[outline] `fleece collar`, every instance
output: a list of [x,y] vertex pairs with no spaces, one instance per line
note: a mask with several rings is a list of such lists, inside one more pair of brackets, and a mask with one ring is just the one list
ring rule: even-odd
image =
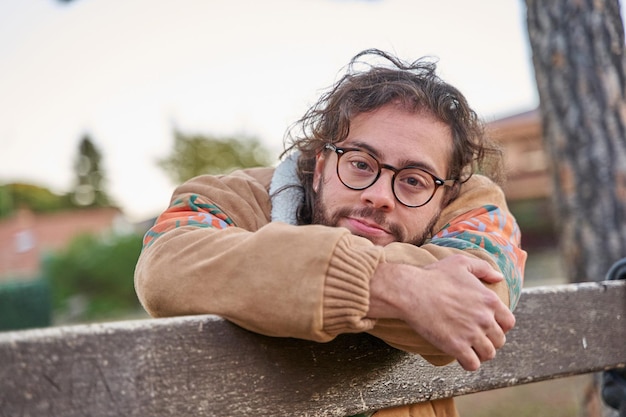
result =
[[276,168],[271,181],[270,188],[270,193],[272,205],[271,214],[271,221],[276,221],[296,225],[297,223],[297,210],[303,200],[304,196],[300,181],[297,174],[297,161],[299,156],[299,152],[293,152],[284,159]]

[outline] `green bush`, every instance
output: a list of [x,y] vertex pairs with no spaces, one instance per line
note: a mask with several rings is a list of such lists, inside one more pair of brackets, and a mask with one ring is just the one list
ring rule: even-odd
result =
[[51,322],[51,307],[50,292],[48,282],[43,279],[3,282],[0,286],[0,331],[11,330],[15,330],[49,326]]
[[44,262],[44,271],[51,285],[53,303],[54,309],[68,315],[73,300],[80,299],[85,300],[85,311],[80,311],[81,319],[94,319],[119,315],[127,311],[136,311],[140,306],[134,290],[133,276],[136,263],[141,250],[142,236],[134,234],[103,239],[92,235],[79,235],[62,251],[49,255]]

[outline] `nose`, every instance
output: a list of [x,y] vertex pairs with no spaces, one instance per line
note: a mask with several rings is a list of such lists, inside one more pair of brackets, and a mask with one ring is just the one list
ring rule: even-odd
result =
[[389,171],[383,170],[376,182],[369,187],[361,191],[361,201],[365,204],[381,210],[390,211],[395,208],[396,200],[392,188],[392,183],[393,173]]

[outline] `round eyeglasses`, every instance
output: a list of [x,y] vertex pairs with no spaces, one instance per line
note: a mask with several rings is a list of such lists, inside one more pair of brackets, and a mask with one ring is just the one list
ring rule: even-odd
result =
[[455,179],[441,179],[421,168],[409,166],[399,169],[386,164],[381,164],[372,154],[356,148],[339,148],[332,144],[326,144],[324,148],[337,153],[337,165],[336,169],[339,180],[348,188],[355,190],[363,190],[373,185],[380,176],[383,168],[393,171],[392,184],[392,191],[396,199],[402,204],[411,208],[419,207],[428,203],[433,197],[438,188],[442,186],[451,186],[455,183]]

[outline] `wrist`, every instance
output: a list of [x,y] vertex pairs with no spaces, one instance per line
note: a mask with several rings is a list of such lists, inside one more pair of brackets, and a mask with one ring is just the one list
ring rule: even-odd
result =
[[[402,319],[404,315],[405,307],[407,300],[413,298],[413,294],[415,283],[414,276],[417,268],[402,264],[384,263],[380,263],[376,269],[370,281],[370,297],[369,308],[367,316],[373,318]],[[410,274],[409,270],[415,270]],[[407,282],[410,280],[414,282]]]

